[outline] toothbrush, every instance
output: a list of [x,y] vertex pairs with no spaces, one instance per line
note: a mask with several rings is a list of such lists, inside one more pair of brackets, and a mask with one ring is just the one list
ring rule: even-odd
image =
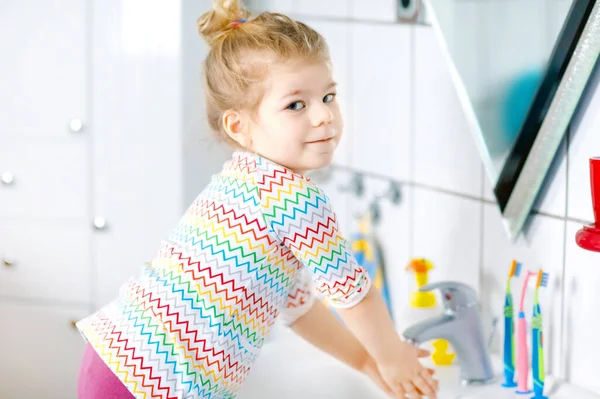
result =
[[517,379],[518,381],[517,394],[526,394],[531,392],[528,388],[528,378],[529,364],[527,342],[527,324],[524,311],[524,302],[526,290],[530,277],[536,275],[536,272],[527,271],[525,277],[522,289],[520,301],[517,325]]
[[514,317],[513,300],[511,290],[511,279],[520,275],[522,264],[513,259],[507,281],[505,297],[504,312],[504,370],[505,382],[501,385],[509,388],[513,388],[517,386],[514,380],[515,368],[514,334]]
[[549,275],[541,270],[538,273],[534,299],[532,322],[532,372],[534,383],[534,395],[531,399],[549,399],[543,395],[545,374],[544,367],[543,341],[541,308],[539,304],[538,293],[540,287],[547,287],[548,283]]

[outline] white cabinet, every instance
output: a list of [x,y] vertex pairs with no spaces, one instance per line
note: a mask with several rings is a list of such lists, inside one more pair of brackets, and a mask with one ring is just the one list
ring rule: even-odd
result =
[[87,119],[86,110],[86,59],[88,47],[86,47],[88,18],[87,14],[88,2],[80,0],[62,0],[58,1],[36,0],[3,0],[0,9],[0,50],[2,54],[0,65],[0,76],[2,76],[2,87],[0,94],[0,139],[10,137],[67,138],[77,133],[78,119],[85,125]]
[[77,372],[85,345],[79,333],[72,323],[86,315],[90,311],[86,307],[33,305],[0,300],[0,399],[26,399],[33,398],[56,399],[73,399],[77,398],[76,391]]
[[0,75],[3,79],[0,95],[0,238],[0,399],[36,398],[61,399],[76,398],[77,373],[84,345],[82,338],[72,323],[86,316],[90,311],[92,264],[91,181],[90,133],[87,126],[88,116],[89,2],[80,0],[3,0],[0,9]]
[[13,139],[0,142],[0,175],[10,175],[11,182],[0,182],[0,218],[54,218],[83,220],[89,217],[89,157],[87,153],[87,137],[74,137],[73,138],[52,140],[44,139]]
[[91,298],[91,275],[90,242],[91,228],[79,222],[50,222],[33,219],[29,220],[18,220],[10,219],[0,221],[0,296],[7,296],[17,299],[64,302],[89,303]]
[[[150,259],[182,215],[182,109],[181,12],[179,2],[123,2],[119,0],[7,0],[0,7],[0,73],[5,79],[0,94],[0,262],[0,399],[30,398],[67,399],[76,398],[76,383],[84,342],[72,324],[114,298],[120,286],[131,276],[139,273],[145,261]],[[95,225],[96,219],[106,222]]]
[[[93,240],[97,280],[95,286],[94,303],[99,306],[113,299],[118,293],[119,287],[131,276],[139,273],[144,262],[154,256],[161,240],[166,238],[181,216],[183,210],[182,191],[182,116],[180,31],[182,27],[177,2],[145,2],[137,8],[122,0],[98,1],[93,2],[92,46],[94,53],[91,93],[93,108],[92,156],[93,172],[93,215],[106,219],[106,228],[95,233]],[[124,44],[116,47],[115,42]]]

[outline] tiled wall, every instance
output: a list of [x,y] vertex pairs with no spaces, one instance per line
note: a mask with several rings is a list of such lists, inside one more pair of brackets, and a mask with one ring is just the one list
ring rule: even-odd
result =
[[[407,303],[408,275],[402,270],[411,257],[429,257],[435,264],[432,280],[451,279],[465,282],[477,288],[486,316],[486,326],[491,326],[493,316],[501,317],[506,276],[511,260],[516,257],[532,270],[542,268],[551,274],[550,286],[541,296],[547,339],[547,370],[600,393],[600,381],[595,378],[595,361],[600,355],[600,349],[595,343],[599,324],[596,314],[600,281],[600,255],[581,250],[574,243],[574,235],[584,221],[592,220],[587,158],[600,154],[600,90],[590,90],[586,111],[577,117],[562,147],[524,234],[513,244],[507,239],[477,152],[434,34],[430,27],[392,24],[395,2],[391,0],[370,1],[365,9],[365,0],[304,0],[300,1],[262,1],[259,7],[289,13],[308,23],[324,35],[330,45],[346,123],[345,135],[336,162],[366,171],[405,181],[402,203],[398,207],[385,202],[378,231],[383,242],[396,313]],[[339,189],[351,179],[347,173],[338,171],[326,184],[346,231],[351,229],[353,216],[366,208],[369,198],[357,198]],[[373,193],[386,188],[384,181],[368,180],[368,192]],[[494,347],[497,351],[502,338],[501,319],[494,338]]]

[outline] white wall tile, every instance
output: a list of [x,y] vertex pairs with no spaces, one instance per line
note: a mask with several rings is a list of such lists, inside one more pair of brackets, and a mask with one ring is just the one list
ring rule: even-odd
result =
[[352,193],[344,190],[350,181],[351,175],[346,172],[341,171],[337,171],[331,168],[327,168],[310,175],[319,186],[326,193],[330,200],[333,208],[336,214],[341,234],[345,237],[349,234],[351,228],[349,204],[352,198]]
[[295,2],[295,12],[303,16],[309,16],[329,17],[346,18],[349,16],[350,4],[350,0],[301,0]]
[[483,172],[484,176],[483,187],[483,198],[487,200],[497,202],[495,195],[494,190],[495,185],[484,171]]
[[564,295],[565,301],[564,314],[563,353],[565,357],[565,377],[575,384],[589,389],[596,393],[600,394],[600,381],[598,377],[598,360],[600,356],[600,348],[597,344],[600,325],[598,317],[598,288],[600,284],[600,253],[590,252],[578,247],[575,241],[575,234],[583,226],[570,221],[567,226],[567,237],[565,271],[565,288]]
[[[404,270],[411,257],[409,245],[410,241],[411,224],[409,215],[411,198],[410,187],[401,187],[401,199],[399,204],[394,204],[386,198],[380,201],[380,215],[379,222],[374,225],[375,234],[381,245],[385,275],[389,290],[393,313],[395,320],[399,320],[402,311],[408,304],[409,298],[410,276]],[[376,194],[384,192],[389,188],[388,183],[381,181],[372,181],[367,184],[368,191]],[[366,196],[366,200],[370,203],[372,197]]]
[[[547,373],[557,374],[560,369],[561,327],[562,314],[561,310],[565,222],[559,219],[540,215],[534,217],[527,229],[514,244],[509,240],[503,226],[499,210],[496,205],[486,204],[484,214],[483,254],[482,277],[482,307],[486,325],[490,325],[494,316],[499,318],[493,346],[494,351],[502,353],[503,332],[503,310],[507,277],[513,258],[523,264],[521,277],[512,281],[511,286],[514,304],[518,306],[526,269],[536,271],[542,269],[550,274],[549,287],[540,291],[540,304],[543,313],[544,331],[546,339],[545,356]],[[533,289],[529,289],[524,309],[530,327]]]
[[351,87],[349,58],[350,54],[349,48],[351,28],[347,23],[307,18],[302,18],[302,21],[307,24],[321,34],[325,39],[329,47],[332,64],[333,74],[334,80],[338,83],[337,92],[337,100],[340,104],[341,111],[344,122],[344,134],[338,147],[334,160],[335,164],[350,165],[350,154],[352,141],[353,121],[351,114],[350,103]]
[[[485,58],[486,48],[485,36],[480,33],[485,30],[484,12],[488,4],[483,2],[459,1],[452,4],[455,11],[447,16],[453,19],[453,32],[447,36],[447,32],[442,25],[442,33],[448,40],[450,55],[472,102],[476,105],[484,96],[484,84],[486,76],[485,70],[486,62]],[[447,17],[439,12],[438,19],[442,23],[441,19]],[[447,4],[447,0],[440,0]]]
[[292,0],[251,0],[247,2],[247,6],[254,11],[261,11],[276,12],[286,14],[295,13],[296,9],[295,5],[299,2]]
[[434,263],[435,267],[431,274],[432,281],[449,280],[459,281],[470,285],[478,291],[479,285],[481,234],[482,203],[480,202],[426,189],[414,188],[413,204],[414,216],[413,238],[414,242],[413,256],[428,258]]
[[376,21],[387,21],[391,22],[396,20],[397,9],[396,0],[372,0],[368,1],[364,0],[352,0],[351,11],[351,15],[354,19]]
[[568,216],[584,220],[593,221],[593,212],[591,200],[591,193],[589,167],[589,157],[600,157],[600,115],[597,111],[600,107],[600,92],[598,84],[600,80],[600,73],[596,73],[592,80],[591,87],[591,95],[583,100],[585,105],[581,108],[582,112],[577,115],[570,130],[568,192]]
[[438,27],[441,31],[445,42],[448,46],[450,53],[454,53],[455,46],[460,45],[455,38],[455,35],[460,33],[457,23],[457,16],[458,10],[463,4],[472,5],[479,4],[474,2],[462,3],[450,2],[446,0],[428,0],[428,4],[423,6],[426,16],[425,22],[430,25],[434,25],[433,17],[434,15]]
[[[352,28],[351,42],[352,46],[351,68],[353,135],[353,147],[352,162],[355,167],[364,170],[387,175],[399,179],[408,178],[409,158],[409,133],[411,113],[410,94],[410,27],[403,25],[355,24]],[[392,46],[395,51],[389,51]]]
[[537,199],[533,206],[533,210],[538,210],[544,213],[562,217],[566,216],[567,178],[567,158],[566,137],[558,149],[553,163],[547,173],[543,185],[539,191]]
[[480,158],[476,146],[455,91],[454,85],[447,70],[446,61],[440,51],[440,46],[432,29],[425,27],[415,27],[415,87],[414,180],[420,183],[475,196],[481,196],[481,175],[482,171]]

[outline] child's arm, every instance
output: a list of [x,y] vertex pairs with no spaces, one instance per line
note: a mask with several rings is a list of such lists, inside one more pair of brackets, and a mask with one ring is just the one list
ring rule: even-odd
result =
[[[310,309],[300,317],[290,326],[295,333],[314,346],[337,359],[352,368],[363,373],[373,380],[382,390],[391,395],[393,394],[381,377],[374,361],[359,341],[335,316],[321,301],[314,301]],[[421,354],[426,356],[426,351]]]
[[367,362],[369,355],[363,346],[353,334],[346,328],[341,323],[330,310],[321,301],[314,301],[312,307],[304,314],[300,317],[290,326],[294,332],[319,349],[327,353],[355,370],[361,371]]
[[363,346],[357,339],[339,320],[325,304],[315,298],[314,286],[311,273],[305,268],[301,268],[296,274],[293,284],[290,286],[286,305],[281,311],[280,318],[286,326],[290,327],[294,332],[316,347],[356,370],[364,372],[367,367],[373,364],[368,353]]
[[271,184],[262,186],[263,216],[270,229],[294,254],[312,274],[318,291],[327,297],[351,330],[375,361],[386,383],[399,398],[404,398],[406,394],[418,394],[417,390],[431,399],[436,399],[437,384],[429,373],[419,362],[417,349],[401,340],[386,309],[384,302],[377,290],[370,290],[370,279],[366,270],[360,267],[346,246],[346,242],[339,232],[337,221],[328,198],[319,188],[299,175],[286,176],[286,179],[278,179],[276,184],[265,178]]

